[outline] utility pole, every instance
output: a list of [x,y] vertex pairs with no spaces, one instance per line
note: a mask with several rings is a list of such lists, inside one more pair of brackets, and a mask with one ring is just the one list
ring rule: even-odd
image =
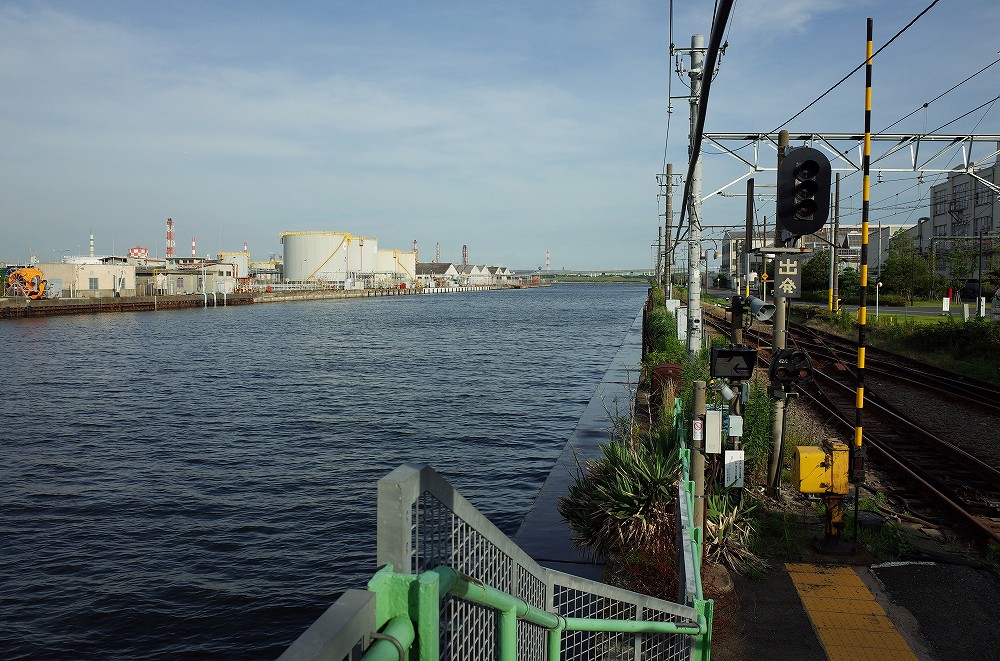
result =
[[[768,468],[768,494],[775,498],[779,497],[783,451],[784,421],[786,400],[782,397],[773,397],[772,445]],[[786,329],[787,297],[776,295],[774,300],[775,308],[773,327],[772,360],[779,350],[786,348],[787,344]],[[787,131],[780,131],[778,142],[778,161],[779,167],[788,148],[789,136]],[[774,243],[775,248],[785,247],[782,237],[783,227],[776,213]],[[777,283],[777,267],[774,274]]]
[[688,354],[695,355],[701,350],[702,330],[700,266],[701,252],[701,162],[700,153],[694,153],[695,133],[699,109],[701,88],[704,75],[704,60],[705,52],[703,35],[695,34],[691,40],[691,46],[689,75],[691,80],[690,89],[690,113],[689,158],[693,164],[691,171],[689,206],[688,269],[687,322]]
[[694,484],[694,526],[704,530],[705,510],[705,468],[706,464],[704,432],[707,404],[707,385],[705,381],[694,381],[693,386],[693,416],[691,468]]
[[753,250],[754,210],[754,178],[749,178],[747,182],[747,199],[745,225],[746,235],[740,260],[742,267],[742,278],[741,282],[743,285],[739,291],[743,297],[748,298],[750,294],[750,256]]
[[666,188],[665,207],[665,274],[667,286],[666,293],[666,297],[670,300],[673,296],[673,284],[672,280],[673,260],[673,247],[671,244],[672,222],[673,165],[668,163],[666,167],[666,179],[665,184]]
[[661,266],[663,255],[663,227],[657,227],[658,233],[655,272],[655,282],[660,283],[662,275]]

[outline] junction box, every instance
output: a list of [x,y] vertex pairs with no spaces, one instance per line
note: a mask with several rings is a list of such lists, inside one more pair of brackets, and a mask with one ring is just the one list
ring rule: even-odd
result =
[[849,488],[848,474],[849,462],[849,449],[846,444],[834,439],[826,439],[821,446],[798,446],[795,450],[793,466],[793,478],[800,492],[810,494],[830,494],[847,495]]
[[849,449],[846,444],[835,439],[826,439],[821,446],[798,446],[795,451],[793,466],[793,478],[800,492],[810,494],[822,494],[825,505],[825,527],[823,539],[817,540],[817,547],[822,552],[839,555],[849,555],[855,553],[856,546],[843,540],[843,533],[845,522],[844,500],[849,491]]

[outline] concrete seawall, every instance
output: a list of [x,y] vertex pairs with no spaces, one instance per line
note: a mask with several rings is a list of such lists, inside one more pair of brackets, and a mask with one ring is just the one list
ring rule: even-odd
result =
[[66,315],[170,310],[175,309],[225,306],[312,300],[347,299],[426,294],[437,294],[487,291],[512,288],[506,285],[493,286],[431,287],[399,289],[375,289],[345,290],[315,289],[309,290],[283,289],[271,291],[244,292],[225,295],[219,293],[154,296],[139,296],[92,298],[65,298],[32,300],[21,298],[10,298],[0,299],[0,319]]
[[557,509],[560,497],[567,495],[581,465],[586,461],[600,456],[599,444],[609,441],[612,424],[610,415],[630,415],[632,393],[638,381],[642,338],[642,315],[639,314],[626,334],[605,375],[513,539],[524,550],[543,566],[595,580],[602,580],[603,564],[594,562],[588,555],[572,544],[572,531],[562,518]]

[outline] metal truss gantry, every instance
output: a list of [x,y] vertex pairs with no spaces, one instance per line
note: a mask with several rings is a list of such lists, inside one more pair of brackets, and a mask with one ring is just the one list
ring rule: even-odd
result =
[[[1000,135],[894,134],[871,134],[872,147],[870,166],[873,172],[910,172],[926,174],[964,172],[998,194],[1000,189],[996,183],[984,180],[975,173],[975,166],[994,161],[1000,154]],[[704,144],[710,144],[745,165],[750,171],[704,196],[704,201],[745,180],[757,172],[775,172],[777,167],[778,133],[705,133]],[[793,146],[809,146],[829,153],[833,172],[861,172],[865,135],[848,133],[789,133],[789,144]],[[961,153],[962,165],[948,167],[944,158],[949,156],[948,163],[957,153]],[[976,146],[983,150],[978,160],[973,161],[973,153]],[[746,144],[736,148],[727,147],[724,143],[741,142]],[[909,153],[909,164],[901,163],[903,153]],[[752,146],[752,157],[739,153]],[[762,163],[762,149],[765,154],[766,165]],[[842,150],[838,145],[851,143]],[[878,154],[873,147],[877,145],[881,148]]]

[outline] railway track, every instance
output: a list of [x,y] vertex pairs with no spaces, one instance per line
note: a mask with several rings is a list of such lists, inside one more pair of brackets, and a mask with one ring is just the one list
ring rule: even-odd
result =
[[[904,388],[918,388],[934,394],[944,408],[962,407],[992,418],[994,429],[1000,421],[997,386],[942,370],[889,352],[867,347],[865,365],[866,378],[863,439],[870,454],[903,480],[905,485],[893,493],[907,502],[908,507],[915,511],[935,506],[969,527],[981,537],[1000,544],[1000,471],[963,448],[960,438],[930,430],[909,414]],[[789,345],[805,349],[813,362],[815,380],[800,387],[802,396],[841,428],[847,438],[853,438],[856,400],[856,349],[848,340],[797,324],[789,324]],[[771,333],[755,330],[744,332],[744,341],[758,348],[758,356],[762,364],[769,364]],[[713,311],[705,311],[706,323],[728,337],[728,322]]]

